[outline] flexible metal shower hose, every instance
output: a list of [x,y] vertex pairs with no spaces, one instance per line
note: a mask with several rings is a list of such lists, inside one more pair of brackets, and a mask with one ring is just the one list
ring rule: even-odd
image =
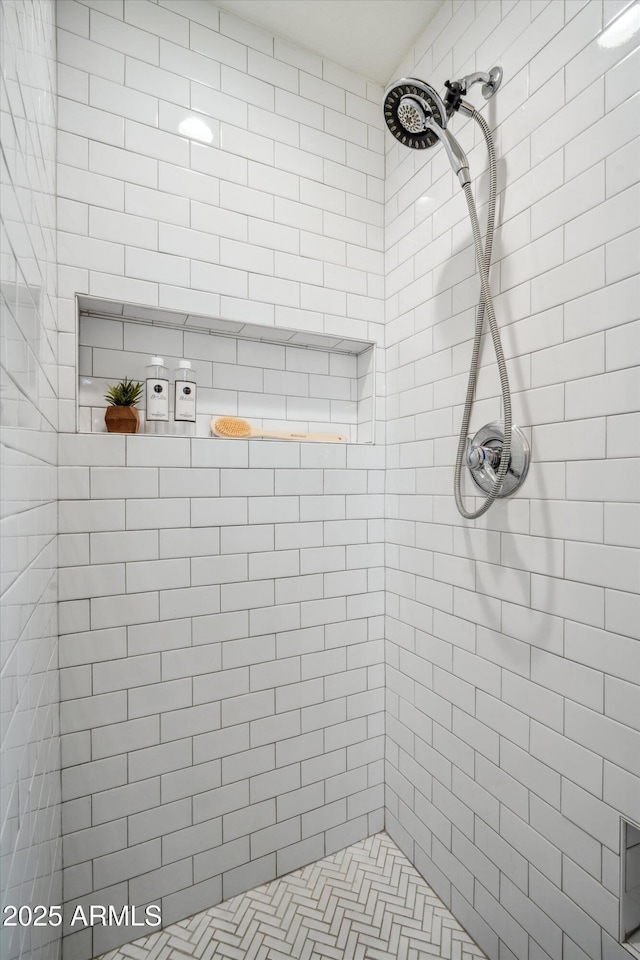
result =
[[[481,283],[481,295],[478,305],[472,355],[455,465],[454,490],[456,505],[459,512],[465,519],[476,519],[483,515],[491,506],[499,494],[510,460],[512,421],[511,400],[507,370],[489,284],[489,274],[494,230],[497,183],[495,149],[490,129],[482,116],[475,109],[471,117],[479,124],[486,142],[489,156],[490,189],[485,246],[483,250],[476,208],[470,185],[466,184],[463,188],[467,202],[473,232],[476,256]],[[501,385],[503,416],[504,439],[499,466],[494,483],[486,499],[476,511],[468,511],[463,504],[461,490],[461,476],[466,457],[468,430],[476,383],[485,312],[487,316],[498,367]]]

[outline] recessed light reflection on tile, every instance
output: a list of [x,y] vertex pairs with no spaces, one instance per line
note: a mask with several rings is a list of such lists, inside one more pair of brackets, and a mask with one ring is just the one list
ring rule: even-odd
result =
[[598,39],[598,45],[608,49],[618,47],[623,45],[633,38],[640,29],[640,4],[636,4],[621,15],[609,25]]
[[213,143],[213,133],[210,127],[204,121],[194,117],[187,117],[179,124],[179,133],[187,137],[199,140],[206,143]]

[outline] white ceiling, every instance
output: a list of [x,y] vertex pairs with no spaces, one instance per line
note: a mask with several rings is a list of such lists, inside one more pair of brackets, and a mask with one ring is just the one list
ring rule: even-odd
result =
[[273,33],[384,85],[392,78],[392,73],[409,48],[438,10],[444,0],[215,0],[216,5]]

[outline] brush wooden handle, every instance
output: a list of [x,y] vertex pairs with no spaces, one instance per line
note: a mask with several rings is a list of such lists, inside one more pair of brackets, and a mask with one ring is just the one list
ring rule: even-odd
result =
[[260,438],[307,441],[347,443],[347,436],[334,434],[295,432],[271,430],[265,430],[254,427],[246,421],[240,418],[229,416],[224,416],[211,419],[211,432],[217,437],[236,439]]
[[251,431],[250,436],[255,438],[278,439],[323,442],[331,442],[342,443],[347,442],[346,436],[334,434],[294,432],[264,430],[257,428],[251,427]]

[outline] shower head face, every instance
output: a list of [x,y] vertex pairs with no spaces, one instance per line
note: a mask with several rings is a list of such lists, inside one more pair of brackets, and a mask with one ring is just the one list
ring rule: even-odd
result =
[[390,131],[397,140],[405,146],[417,149],[424,149],[435,145],[440,140],[431,127],[427,125],[427,121],[434,122],[442,129],[446,129],[447,113],[444,103],[436,91],[422,81],[412,78],[406,78],[393,83],[385,92],[383,108],[385,120]]

